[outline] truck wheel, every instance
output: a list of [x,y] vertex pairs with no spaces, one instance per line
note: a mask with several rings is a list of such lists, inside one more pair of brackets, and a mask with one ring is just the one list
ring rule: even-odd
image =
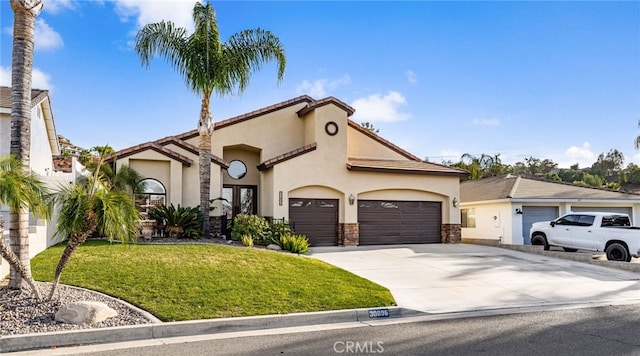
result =
[[578,251],[578,249],[572,248],[563,247],[563,250],[566,252],[574,252]]
[[534,235],[533,235],[531,239],[531,244],[534,245],[542,245],[544,249],[545,250],[549,250],[549,245],[544,235],[538,234]]
[[631,262],[631,256],[627,248],[623,244],[619,243],[613,243],[607,247],[606,250],[607,259],[611,261],[616,261]]

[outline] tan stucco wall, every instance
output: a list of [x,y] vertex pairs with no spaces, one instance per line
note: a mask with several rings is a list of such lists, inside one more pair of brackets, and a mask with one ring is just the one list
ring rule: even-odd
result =
[[[215,131],[212,136],[212,153],[220,157],[224,157],[224,151],[225,147],[240,145],[245,145],[261,149],[260,161],[261,162],[298,148],[305,145],[304,138],[304,121],[297,116],[296,112],[303,108],[305,104],[300,104],[288,108],[267,114],[263,116],[229,126],[223,128]],[[198,147],[198,138],[196,137],[189,140],[188,142]]]
[[[443,224],[460,224],[459,208],[452,206],[452,198],[459,198],[459,177],[351,171],[347,169],[348,155],[371,158],[407,160],[399,154],[364,134],[348,127],[348,115],[344,110],[332,104],[319,107],[300,118],[296,113],[304,104],[294,106],[215,130],[212,139],[212,153],[228,162],[235,159],[242,160],[248,167],[248,175],[239,180],[232,180],[225,170],[212,163],[211,197],[221,196],[222,184],[258,185],[258,214],[269,216],[288,218],[288,202],[290,197],[340,199],[340,222],[357,223],[357,204],[348,205],[348,197],[352,194],[358,199],[437,201],[442,203]],[[182,204],[196,206],[199,202],[198,157],[170,144],[167,147],[194,160],[192,167],[182,167]],[[167,174],[168,168],[153,168],[154,164],[169,161],[168,157],[152,151],[146,151],[129,157],[130,161],[142,160],[147,163],[141,166],[143,175],[161,180],[166,187],[171,186],[163,180],[168,179],[177,173]],[[312,143],[316,143],[316,149],[299,156],[281,162],[270,168],[260,172],[255,166],[265,161]],[[325,132],[325,126],[330,120],[338,124],[338,133],[332,137]],[[186,141],[193,145],[198,146],[198,136]],[[216,208],[212,215],[219,215],[221,210]],[[280,192],[282,192],[282,205],[280,205]]]
[[353,128],[349,127],[347,131],[348,135],[347,138],[349,145],[348,151],[349,157],[359,158],[380,159],[405,160],[406,158],[400,154],[390,149],[386,146],[377,141],[376,141]]
[[233,179],[227,173],[223,174],[223,184],[242,185],[259,185],[260,181],[260,173],[257,168],[260,163],[260,151],[246,147],[237,147],[225,148],[224,151],[223,158],[225,161],[230,163],[235,160],[243,161],[247,169],[246,175],[240,179]]

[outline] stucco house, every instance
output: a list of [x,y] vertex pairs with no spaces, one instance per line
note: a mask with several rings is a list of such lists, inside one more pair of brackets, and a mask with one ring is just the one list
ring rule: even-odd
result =
[[[45,178],[53,176],[53,163],[52,156],[60,153],[49,92],[45,90],[33,89],[32,93],[30,166],[31,170],[42,176],[44,181],[50,181],[53,186],[53,180]],[[10,154],[11,117],[11,87],[0,87],[0,156],[6,156]],[[50,223],[41,219],[35,220],[32,216],[30,220],[29,251],[32,257],[46,248],[52,243],[50,238],[54,232]],[[0,206],[0,216],[5,222],[4,238],[8,239],[8,225],[9,211],[6,206]],[[0,258],[0,279],[9,273],[9,264]]]
[[[216,233],[225,234],[224,221],[240,213],[248,213],[292,221],[297,233],[306,234],[313,246],[456,242],[460,240],[459,180],[468,174],[463,170],[426,162],[348,119],[355,112],[352,107],[333,97],[317,100],[305,95],[216,123],[212,139],[211,198],[224,197],[229,203],[215,202],[211,215],[212,227]],[[115,153],[116,168],[126,164],[146,177],[146,192],[142,199],[148,203],[193,206],[199,205],[198,152],[198,131],[195,130],[130,147]]]
[[640,221],[640,195],[582,186],[514,175],[503,175],[484,179],[462,182],[460,188],[462,237],[463,241],[476,240],[480,242],[522,245],[530,245],[529,231],[532,224],[539,221],[550,221],[565,213],[591,211],[628,213],[634,222]]

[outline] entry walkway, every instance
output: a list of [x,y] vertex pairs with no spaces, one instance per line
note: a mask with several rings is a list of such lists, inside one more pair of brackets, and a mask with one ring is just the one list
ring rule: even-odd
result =
[[514,307],[612,302],[640,302],[640,273],[618,270],[567,260],[492,247],[466,244],[426,244],[420,245],[367,246],[351,247],[322,247],[312,248],[310,256],[342,268],[388,288],[392,293],[400,307],[433,313],[452,312]]

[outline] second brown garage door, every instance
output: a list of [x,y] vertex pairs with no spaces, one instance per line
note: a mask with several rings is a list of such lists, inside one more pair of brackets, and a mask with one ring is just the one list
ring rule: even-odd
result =
[[441,203],[424,201],[392,201],[370,200],[358,200],[359,245],[392,244],[425,243],[441,243]]
[[295,233],[306,235],[309,240],[311,246],[336,246],[338,234],[338,200],[330,199],[314,199],[292,198],[289,201],[289,220],[294,225]]

